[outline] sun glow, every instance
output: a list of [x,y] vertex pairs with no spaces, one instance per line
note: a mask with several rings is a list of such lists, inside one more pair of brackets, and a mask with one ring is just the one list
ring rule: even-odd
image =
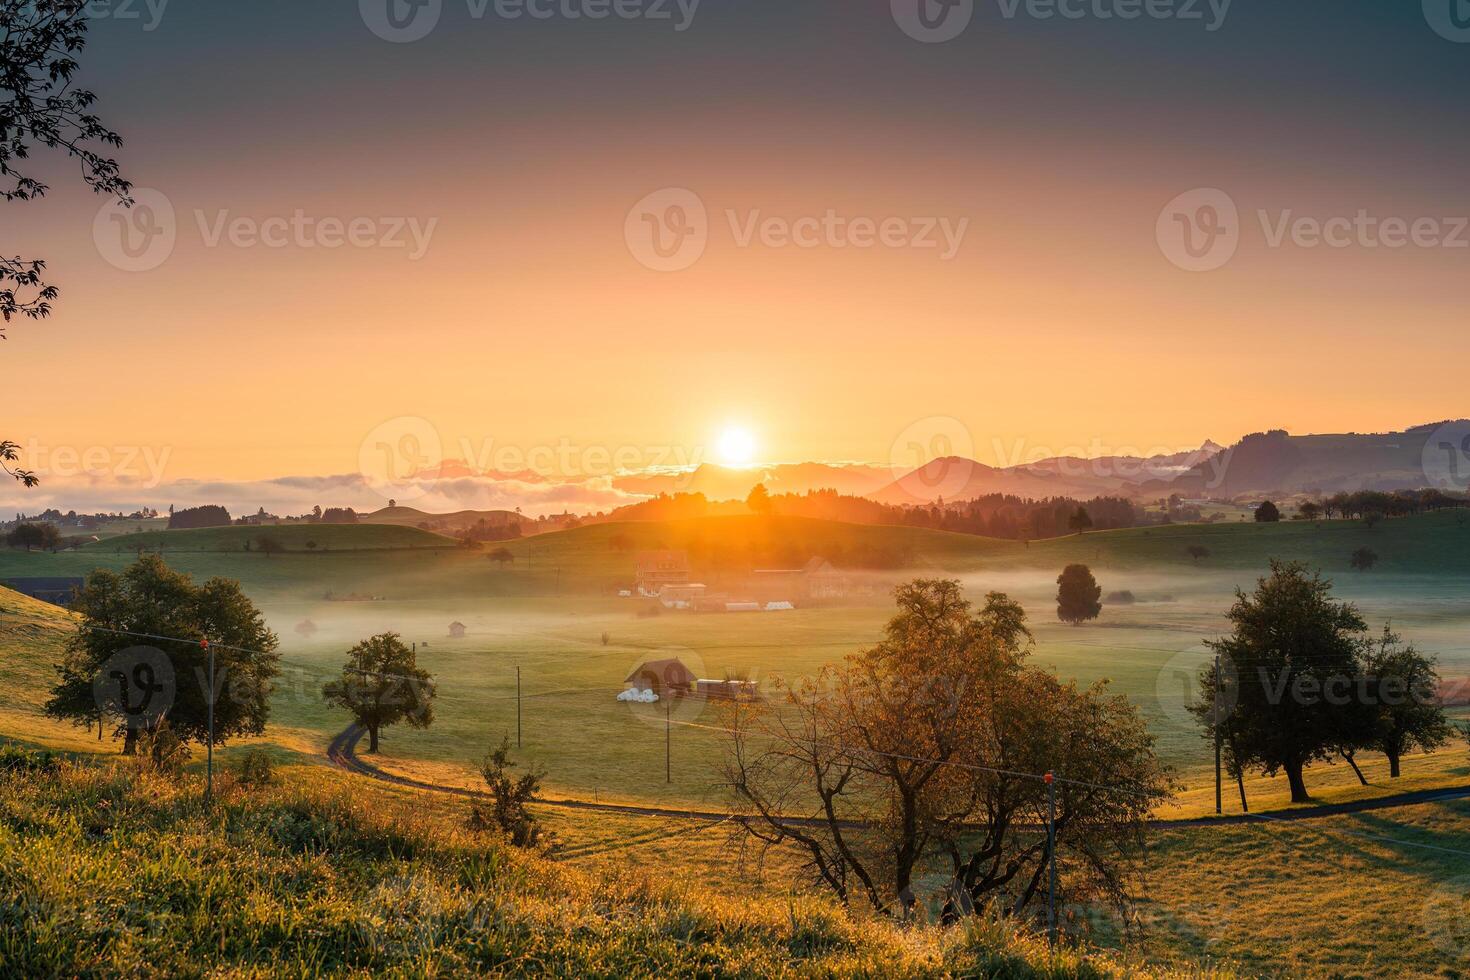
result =
[[757,446],[755,437],[751,431],[741,426],[727,426],[719,435],[716,447],[719,462],[732,466],[747,466],[754,461]]

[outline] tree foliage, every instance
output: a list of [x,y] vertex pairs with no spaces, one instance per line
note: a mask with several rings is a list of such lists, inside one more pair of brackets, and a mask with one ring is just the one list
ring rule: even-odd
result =
[[425,729],[433,722],[436,687],[428,672],[417,665],[414,650],[403,643],[398,633],[387,632],[362,640],[348,651],[340,678],[327,683],[323,690],[324,699],[330,704],[344,708],[352,713],[357,723],[367,730],[369,735],[369,752],[377,752],[381,729],[404,721],[414,728]]
[[[276,637],[235,581],[212,577],[201,585],[168,567],[158,555],[146,555],[121,573],[100,569],[91,574],[72,605],[82,622],[69,640],[46,711],[49,716],[71,720],[78,725],[112,724],[114,737],[125,736],[124,752],[132,753],[140,734],[153,733],[163,719],[183,742],[206,740],[210,692],[208,667],[209,653],[200,643],[208,638],[214,649],[216,691],[214,695],[215,741],[262,733],[268,717],[270,685],[279,672]],[[165,662],[158,695],[168,707],[162,714],[131,715],[123,704],[97,697],[121,659],[141,646],[152,647]]]
[[1067,901],[1106,898],[1121,902],[1133,872],[1143,818],[1170,789],[1145,727],[1133,706],[1100,685],[1083,691],[1028,663],[1031,639],[1022,608],[1003,594],[993,593],[975,614],[955,581],[917,580],[896,589],[897,609],[880,643],[801,681],[779,684],[776,702],[730,705],[726,780],[744,807],[743,831],[763,847],[793,847],[814,876],[846,903],[856,900],[884,912],[917,901],[917,872],[930,861],[942,861],[953,875],[939,897],[949,918],[988,907],[1007,915],[1031,913],[1044,892],[1048,853],[1045,829],[1046,787],[1038,775],[1051,769],[1082,782],[1123,786],[1121,793],[1062,782],[1057,789],[1058,864]]
[[1254,520],[1258,523],[1272,523],[1279,522],[1281,518],[1280,510],[1271,500],[1265,500],[1254,510]]
[[1100,600],[1102,591],[1089,567],[1083,564],[1071,564],[1066,567],[1058,578],[1057,615],[1061,621],[1074,625],[1097,618],[1103,608]]

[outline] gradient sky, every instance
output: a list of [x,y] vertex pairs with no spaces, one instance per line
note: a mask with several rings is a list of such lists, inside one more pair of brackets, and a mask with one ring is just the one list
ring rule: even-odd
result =
[[[54,188],[43,202],[0,204],[0,251],[46,258],[63,294],[50,321],[12,323],[3,346],[3,435],[47,447],[143,447],[167,454],[170,479],[353,473],[366,437],[388,418],[423,418],[441,435],[448,457],[465,445],[667,447],[695,453],[732,423],[756,432],[762,458],[891,461],[903,432],[931,416],[957,420],[987,463],[1014,452],[1180,448],[1262,429],[1372,432],[1465,414],[1467,248],[1269,247],[1255,212],[1438,219],[1470,215],[1470,115],[1464,99],[1470,49],[1432,31],[1417,3],[1374,0],[1238,0],[1215,32],[1196,21],[1006,17],[1000,0],[980,0],[968,31],[946,44],[920,44],[900,31],[885,0],[705,0],[683,33],[664,20],[508,20],[446,0],[438,28],[417,43],[389,44],[367,29],[357,3],[172,1],[153,30],[144,0],[131,0],[139,19],[99,18],[82,65],[104,119],[123,134],[125,175],[166,195],[177,213],[177,246],[158,269],[129,273],[109,265],[94,242],[95,198],[55,159],[43,167]],[[968,219],[968,234],[950,262],[930,250],[739,247],[725,210],[791,218],[812,215]],[[301,210],[313,218],[404,218],[437,223],[422,259],[391,248],[208,247],[195,216],[263,219]],[[667,274],[642,267],[624,242],[624,220],[638,199],[667,186],[695,190],[711,216],[709,248],[691,269]],[[1175,196],[1200,186],[1224,189],[1241,208],[1239,252],[1223,269],[1196,274],[1171,265],[1154,237],[1160,210]]]

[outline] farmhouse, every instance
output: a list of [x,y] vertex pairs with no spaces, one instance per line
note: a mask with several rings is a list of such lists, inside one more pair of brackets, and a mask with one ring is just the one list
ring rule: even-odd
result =
[[449,625],[449,634],[451,638],[463,638],[466,634],[466,627],[462,622],[455,621]]
[[760,569],[751,573],[751,589],[757,598],[765,602],[840,598],[847,594],[847,581],[824,557],[814,556],[801,567],[793,569]]
[[692,690],[695,679],[694,674],[677,657],[647,661],[637,667],[624,681],[631,689],[650,690],[661,696],[666,692],[675,693],[687,693]]
[[46,602],[58,605],[67,605],[84,586],[85,582],[82,577],[22,577],[0,580],[0,585],[27,596]]
[[707,589],[704,584],[696,583],[670,584],[663,586],[659,593],[659,601],[665,608],[682,609],[687,609],[696,607],[697,601],[705,597]]
[[636,588],[642,595],[657,596],[665,585],[688,584],[690,576],[687,554],[681,550],[656,550],[640,552],[636,557],[635,574]]

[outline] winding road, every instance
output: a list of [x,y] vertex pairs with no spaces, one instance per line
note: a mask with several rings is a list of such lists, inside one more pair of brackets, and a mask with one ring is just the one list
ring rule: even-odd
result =
[[[1259,814],[1234,814],[1181,819],[1150,820],[1149,827],[1162,830],[1231,825],[1261,822],[1292,822],[1430,803],[1445,802],[1470,798],[1470,784],[1450,787],[1408,792],[1370,799]],[[471,798],[489,798],[483,791],[432,783],[389,773],[359,758],[354,750],[367,730],[352,724],[332,740],[327,750],[328,759],[338,767],[374,780],[404,787]],[[575,810],[655,817],[717,821],[738,819],[739,815],[729,811],[703,810],[607,803],[572,799],[540,799],[534,801],[539,805]],[[821,825],[822,820],[796,820],[799,824]]]

